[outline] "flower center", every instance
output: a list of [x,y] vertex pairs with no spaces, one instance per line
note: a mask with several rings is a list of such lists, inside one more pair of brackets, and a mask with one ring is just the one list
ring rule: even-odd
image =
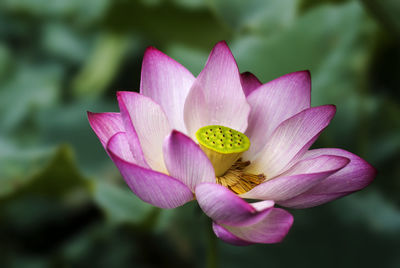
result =
[[266,178],[264,174],[259,174],[257,175],[245,172],[244,170],[249,164],[250,166],[250,161],[243,162],[240,158],[223,176],[216,178],[218,184],[220,184],[226,187],[232,191],[238,194],[242,194],[249,191],[256,186],[263,182]]
[[242,133],[233,129],[227,127],[216,125],[210,125],[212,126],[201,127],[196,133],[196,137],[202,150],[203,150],[208,157],[214,168],[217,182],[238,194],[244,193],[250,190],[265,180],[265,176],[262,174],[256,175],[245,172],[244,170],[250,163],[249,161],[243,162],[240,158],[243,153],[249,149],[250,145],[250,141],[248,137]]
[[196,137],[202,150],[205,152],[213,165],[217,177],[222,175],[239,159],[243,152],[247,151],[250,146],[250,142],[247,136],[235,130],[223,126],[211,125],[212,126],[201,127],[196,133]]

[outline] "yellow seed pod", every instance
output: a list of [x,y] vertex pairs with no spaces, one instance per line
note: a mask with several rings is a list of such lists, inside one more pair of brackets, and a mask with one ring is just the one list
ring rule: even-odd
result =
[[216,125],[201,127],[196,133],[196,137],[202,150],[205,152],[213,165],[217,177],[222,175],[240,158],[241,154],[249,149],[250,145],[250,141],[247,136],[240,132],[227,127]]

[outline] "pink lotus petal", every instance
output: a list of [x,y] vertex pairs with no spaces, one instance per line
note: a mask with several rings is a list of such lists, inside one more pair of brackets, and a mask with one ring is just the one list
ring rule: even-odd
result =
[[253,160],[258,152],[262,149],[277,126],[285,120],[310,107],[311,83],[310,73],[307,71],[300,71],[287,74],[278,78],[259,87],[246,98],[251,106],[251,111],[249,116],[248,127],[245,134],[249,137],[252,145],[249,150],[245,153],[243,157],[249,160]]
[[135,129],[134,129],[132,121],[128,111],[125,105],[122,101],[119,101],[120,112],[122,120],[124,125],[125,131],[125,135],[127,136],[128,144],[129,147],[134,159],[133,162],[138,165],[146,168],[150,168],[146,161],[140,142]]
[[236,236],[230,232],[225,228],[220,225],[219,225],[216,223],[214,221],[212,227],[214,232],[218,238],[226,242],[227,243],[237,246],[245,246],[255,244],[241,239]]
[[196,79],[187,97],[184,110],[184,119],[189,135],[193,138],[196,131],[200,128],[209,125],[221,125],[235,129],[239,131],[244,132],[247,127],[247,120],[250,109],[241,85],[240,76],[234,57],[225,42],[219,42],[211,52],[205,67]]
[[281,205],[296,208],[304,208],[316,206],[336,199],[362,189],[371,183],[376,175],[376,170],[367,162],[356,155],[342,149],[330,148],[325,148],[321,149],[309,150],[304,156],[304,159],[315,157],[326,154],[341,156],[350,159],[350,163],[346,167],[331,175],[323,181],[302,194],[291,199],[280,203]]
[[[360,157],[341,149],[326,149],[308,150],[333,118],[336,108],[332,105],[310,108],[311,79],[308,71],[290,73],[263,85],[254,75],[248,72],[240,74],[235,60],[226,42],[218,42],[211,52],[204,68],[196,78],[182,65],[153,47],[147,49],[143,58],[140,89],[141,94],[130,92],[117,92],[120,113],[88,113],[90,125],[134,194],[144,201],[161,208],[174,208],[196,199],[204,213],[213,219],[213,232],[226,243],[243,246],[258,243],[278,243],[286,236],[293,223],[293,216],[285,210],[274,207],[275,203],[292,208],[307,208],[331,201],[366,187],[376,175],[375,169]],[[214,168],[207,156],[195,141],[195,134],[198,129],[208,125],[222,125],[243,132],[250,138],[251,148],[240,157],[251,162],[244,171],[255,174],[264,174],[267,180],[240,196],[225,187],[216,183]],[[241,198],[257,199],[262,201],[250,203]]]
[[[131,120],[134,129],[140,142],[141,147],[143,151],[143,154],[149,166],[153,169],[161,172],[166,173],[166,168],[163,159],[162,145],[165,138],[171,131],[171,129],[167,119],[161,107],[149,98],[134,92],[124,92],[122,91],[117,93],[120,110],[128,119],[124,120],[125,125],[129,126],[129,119]],[[131,128],[127,127],[127,131]]]
[[282,206],[297,209],[301,209],[313,207],[332,201],[345,196],[354,192],[344,192],[342,193],[338,193],[316,194],[309,194],[305,193],[295,197],[294,198],[282,201],[279,201],[278,204]]
[[245,73],[241,73],[240,78],[241,76],[241,82],[243,90],[246,96],[247,96],[260,86],[262,85],[262,84],[255,75],[249,72],[243,72]]
[[204,213],[210,217],[218,224],[227,224],[231,226],[244,226],[253,224],[257,222],[265,216],[273,206],[274,202],[270,201],[264,202],[262,209],[258,210],[253,206],[249,204],[225,187],[214,183],[204,183],[196,186],[195,192],[197,200]]
[[272,178],[280,174],[297,161],[314,142],[325,127],[327,127],[334,115],[336,110],[335,106],[331,105],[324,105],[326,106],[321,106],[309,108],[297,114],[281,123],[276,129],[265,146],[255,160],[253,161],[248,170],[256,174],[261,173],[265,174],[268,178]]
[[320,156],[300,161],[289,170],[280,176],[272,179],[255,187],[247,193],[241,195],[241,197],[246,198],[266,200],[272,200],[279,201],[289,199],[302,193],[321,182],[329,176],[346,166],[351,161],[345,157],[322,155]]
[[[271,208],[269,213],[262,219],[256,223],[252,225],[236,227],[237,226],[229,226],[222,224],[220,225],[223,227],[234,236],[241,240],[251,243],[280,243],[287,234],[291,227],[293,223],[293,216],[288,212],[282,209],[278,208]],[[229,237],[225,232],[224,237]]]
[[174,208],[182,205],[192,200],[193,196],[191,190],[178,180],[174,178],[158,172],[145,168],[139,166],[126,160],[125,149],[121,145],[127,142],[126,135],[121,132],[114,135],[109,141],[107,145],[107,150],[110,156],[119,170],[122,176],[132,191],[142,200],[155,206],[162,208]]
[[257,211],[259,212],[269,208],[272,208],[275,204],[275,202],[271,200],[262,200],[264,201],[260,201],[251,203],[248,204],[250,205]]
[[353,191],[357,191],[367,186],[372,182],[376,175],[376,170],[367,162],[358,156],[352,153],[342,149],[332,148],[323,148],[321,149],[316,149],[307,151],[303,158],[306,159],[317,157],[321,155],[334,155],[350,159],[350,163],[344,168],[332,175],[312,189],[311,192],[315,194],[344,192]]
[[[111,137],[110,139],[108,144],[112,145],[112,150],[114,155],[121,159],[125,160],[126,162],[130,162],[136,164],[135,159],[132,154],[129,145],[129,139],[127,133],[123,132],[119,132]],[[111,143],[111,138],[112,138],[113,139]],[[110,145],[107,146],[110,147]]]
[[140,92],[144,95],[149,97],[162,107],[172,127],[186,134],[186,128],[184,123],[183,114],[185,100],[195,78],[188,70],[179,63],[153,47],[149,47],[145,52],[142,65]]
[[196,186],[201,183],[206,182],[214,183],[216,180],[213,166],[206,155],[194,141],[180,132],[174,130],[165,140],[163,149],[164,153],[164,158],[166,166],[170,175],[180,180],[194,192]]
[[98,137],[104,148],[106,148],[107,142],[112,136],[118,132],[124,132],[124,126],[121,117],[120,113],[97,113],[87,112],[88,118],[90,125],[95,133]]

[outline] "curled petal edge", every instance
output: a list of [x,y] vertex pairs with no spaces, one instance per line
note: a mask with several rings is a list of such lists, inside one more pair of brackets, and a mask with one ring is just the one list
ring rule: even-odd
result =
[[273,208],[274,202],[270,200],[263,201],[252,204],[248,203],[225,187],[215,183],[202,183],[197,186],[195,190],[196,197],[199,205],[206,215],[210,217],[215,222],[219,224],[225,224],[231,226],[246,226],[255,224],[264,218],[271,210]]
[[193,200],[193,193],[189,188],[180,181],[175,178],[159,172],[139,166],[122,158],[118,154],[114,149],[119,149],[114,147],[118,142],[117,140],[125,133],[119,132],[110,139],[107,145],[107,151],[131,190],[142,200],[155,206],[162,208],[174,208],[182,205],[192,200]]

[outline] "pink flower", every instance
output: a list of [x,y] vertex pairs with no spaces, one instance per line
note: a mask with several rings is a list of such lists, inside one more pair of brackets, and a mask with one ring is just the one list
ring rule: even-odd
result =
[[[372,181],[375,175],[374,168],[358,156],[341,149],[308,149],[333,118],[336,108],[332,105],[310,107],[311,76],[307,70],[291,73],[262,85],[257,78],[249,73],[240,74],[234,58],[225,42],[220,42],[213,49],[204,68],[197,78],[181,65],[161,52],[151,47],[146,50],[142,67],[140,93],[117,92],[120,113],[88,113],[91,126],[133,192],[144,201],[162,208],[174,208],[196,199],[202,209],[213,221],[214,232],[221,239],[234,245],[245,245],[253,243],[276,243],[283,239],[292,225],[293,217],[283,209],[275,208],[274,204],[292,208],[305,208],[320,205],[364,188]],[[254,203],[248,203],[244,199],[261,200]]]

